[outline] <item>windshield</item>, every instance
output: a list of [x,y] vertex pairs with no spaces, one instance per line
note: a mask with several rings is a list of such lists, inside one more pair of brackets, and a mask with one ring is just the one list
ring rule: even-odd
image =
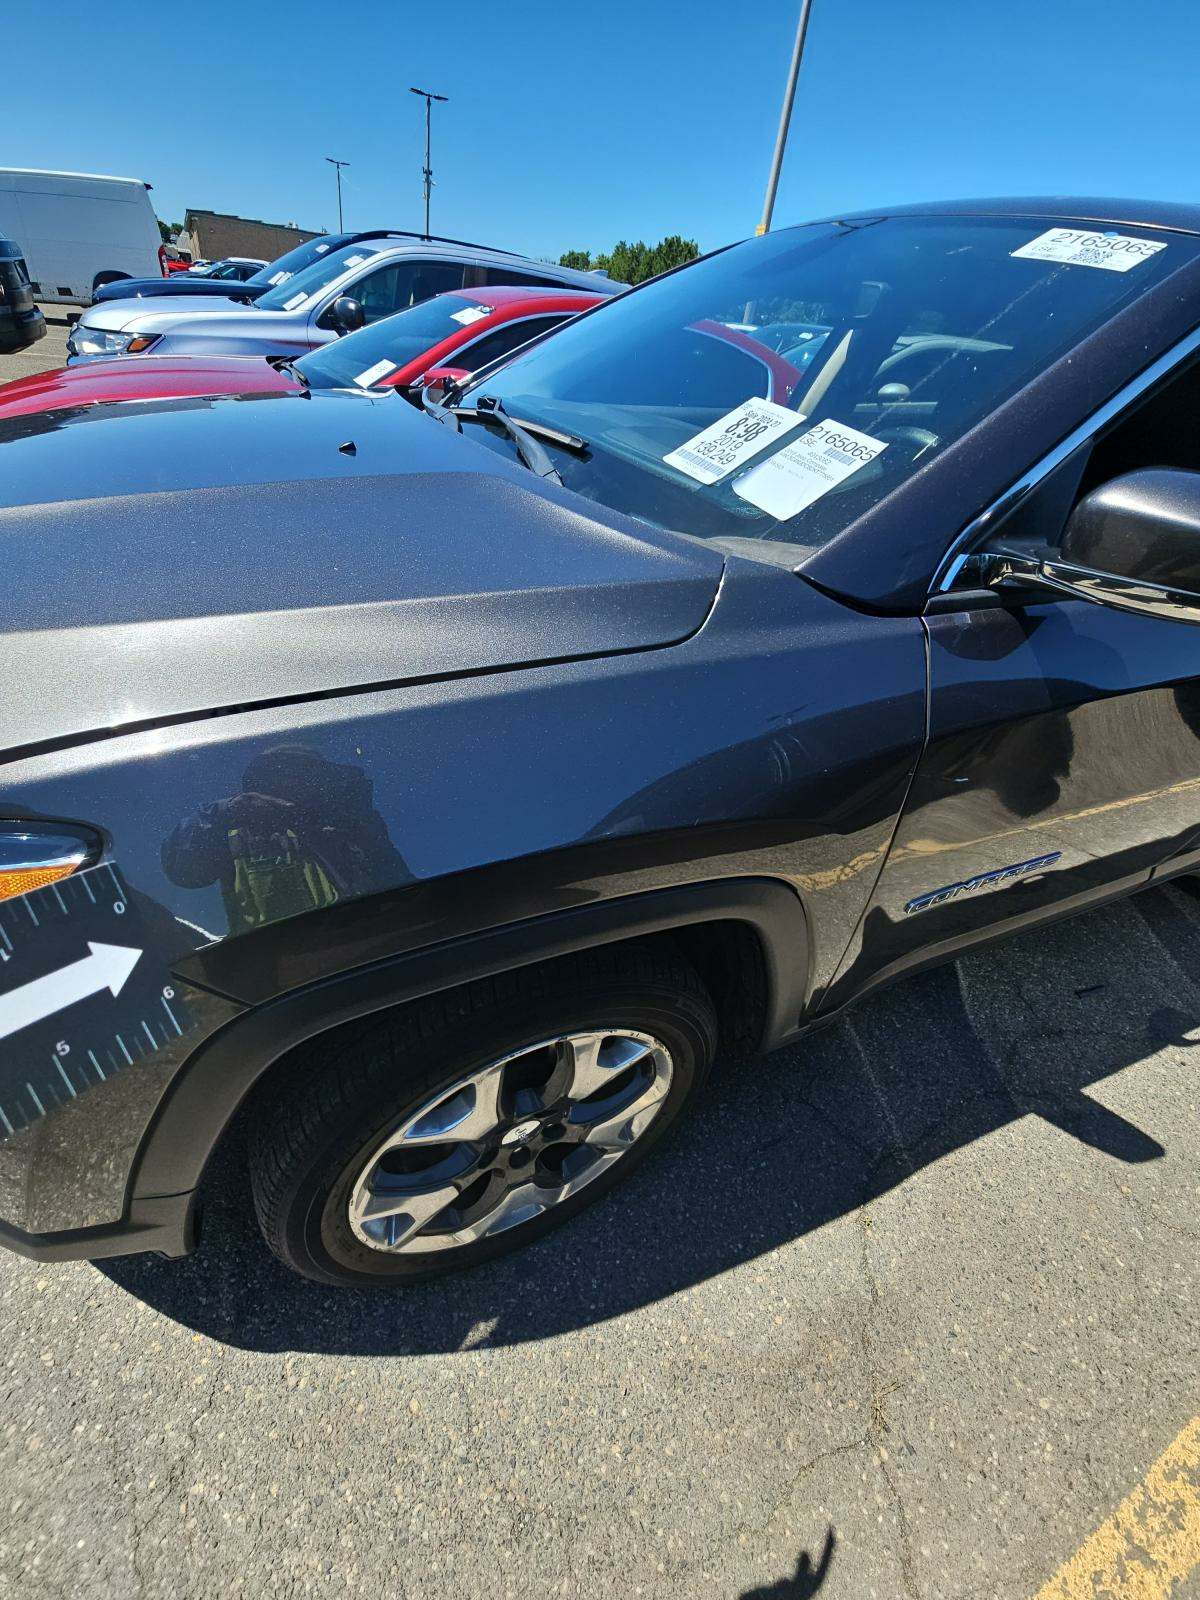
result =
[[368,260],[378,253],[378,246],[367,244],[349,244],[329,252],[257,299],[255,309],[278,310],[293,310],[308,298],[320,292],[350,268]]
[[347,235],[328,235],[305,242],[257,271],[248,281],[249,285],[273,287],[294,276],[315,261],[319,260],[347,242]]
[[[1192,237],[1140,229],[1100,235],[1029,219],[930,216],[808,226],[745,242],[606,304],[482,381],[478,391],[500,398],[511,417],[552,426],[587,440],[587,452],[552,451],[567,487],[615,508],[700,537],[750,537],[818,547],[959,437],[1085,335],[1196,253]],[[512,450],[504,434],[490,431],[480,439],[499,451]]]
[[492,313],[493,307],[455,294],[443,294],[418,304],[309,353],[296,363],[312,387],[371,386],[450,337],[483,322]]

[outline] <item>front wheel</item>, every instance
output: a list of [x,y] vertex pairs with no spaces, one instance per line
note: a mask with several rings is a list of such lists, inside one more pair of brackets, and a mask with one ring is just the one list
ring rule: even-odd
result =
[[317,1040],[260,1111],[251,1168],[256,1207],[266,1241],[284,1262],[309,1279],[346,1285],[390,1285],[440,1275],[520,1248],[606,1193],[650,1153],[693,1100],[715,1052],[717,1025],[712,1003],[693,968],[672,952],[651,944],[592,952],[439,995]]

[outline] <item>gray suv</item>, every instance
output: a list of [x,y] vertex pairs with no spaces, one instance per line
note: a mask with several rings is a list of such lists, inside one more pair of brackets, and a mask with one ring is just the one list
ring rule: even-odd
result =
[[133,298],[94,305],[84,313],[68,339],[69,366],[92,358],[151,353],[158,355],[220,354],[296,356],[445,291],[502,284],[596,289],[598,274],[533,261],[522,256],[449,240],[383,239],[347,242],[249,304],[219,297],[160,297],[151,304]]

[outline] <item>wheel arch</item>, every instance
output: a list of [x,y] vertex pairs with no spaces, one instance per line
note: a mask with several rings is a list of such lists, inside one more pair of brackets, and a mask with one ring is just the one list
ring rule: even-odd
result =
[[794,887],[782,880],[756,876],[724,879],[638,893],[540,916],[367,965],[305,986],[240,1014],[202,1044],[174,1078],[144,1137],[131,1173],[131,1199],[184,1193],[198,1185],[206,1165],[253,1089],[293,1051],[329,1031],[383,1010],[517,967],[540,963],[600,945],[650,938],[669,938],[695,966],[709,988],[722,1021],[722,1047],[748,1052],[775,1048],[797,1034],[808,995],[810,942],[804,906]]

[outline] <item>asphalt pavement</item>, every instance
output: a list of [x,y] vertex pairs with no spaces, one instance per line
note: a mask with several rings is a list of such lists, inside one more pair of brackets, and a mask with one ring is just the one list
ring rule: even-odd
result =
[[883,993],[805,1044],[760,1062],[724,1063],[697,1114],[656,1161],[568,1228],[507,1262],[400,1294],[342,1294],[292,1280],[256,1240],[236,1149],[211,1178],[203,1249],[183,1264],[139,1258],[52,1268],[0,1260],[4,1401],[0,1448],[0,1595],[130,1599],[366,1593],[374,1597],[809,1597],[825,1600],[1071,1600],[1200,1595],[1200,1359],[1197,1352],[1198,1047],[1200,1043],[1200,899],[1174,886],[978,954]]

